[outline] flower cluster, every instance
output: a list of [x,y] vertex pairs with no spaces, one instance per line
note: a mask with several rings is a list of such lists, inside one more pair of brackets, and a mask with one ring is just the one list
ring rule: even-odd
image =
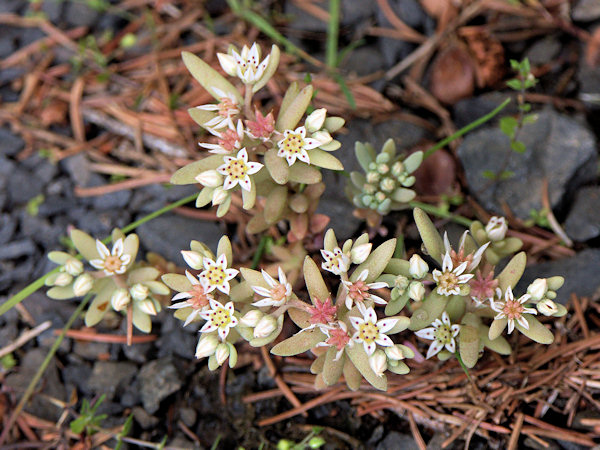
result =
[[[320,233],[326,224],[315,212],[317,201],[324,189],[321,180],[321,169],[342,170],[344,166],[331,154],[342,145],[330,135],[343,126],[344,120],[338,117],[327,117],[327,111],[322,108],[314,110],[300,123],[311,102],[313,91],[311,84],[301,88],[296,82],[291,85],[285,95],[277,116],[271,111],[264,113],[252,101],[253,94],[263,87],[274,74],[279,62],[279,49],[273,45],[271,53],[262,58],[259,46],[255,43],[250,47],[244,46],[241,51],[231,48],[228,53],[218,53],[218,60],[225,74],[237,78],[242,85],[239,89],[195,55],[185,52],[182,56],[186,66],[194,77],[215,99],[216,103],[196,107],[189,110],[191,117],[213,137],[211,142],[200,143],[211,155],[183,167],[174,174],[171,180],[173,184],[199,184],[203,186],[196,202],[197,208],[210,204],[217,206],[217,216],[221,217],[229,211],[234,193],[241,190],[242,206],[253,216],[247,227],[248,232],[257,233],[284,219],[290,222],[290,241],[301,240],[308,233]],[[255,208],[257,196],[265,199]],[[308,228],[307,223],[319,224]]]

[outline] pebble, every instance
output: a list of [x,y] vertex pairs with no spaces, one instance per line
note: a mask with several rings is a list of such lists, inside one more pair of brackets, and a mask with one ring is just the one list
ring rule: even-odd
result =
[[182,384],[179,374],[173,363],[171,358],[164,358],[147,362],[141,369],[138,374],[138,378],[140,385],[140,392],[144,408],[149,414],[153,414],[159,409],[161,401],[181,388]]
[[66,4],[65,8],[64,19],[70,27],[86,26],[90,26],[95,23],[99,16],[99,12],[95,10],[82,1],[72,0]]
[[22,239],[24,240],[15,241],[4,245],[0,247],[0,260],[4,260],[15,259],[25,256],[33,255],[36,251],[36,247],[34,243],[31,239]]
[[23,140],[20,136],[15,134],[9,129],[4,127],[0,127],[0,155],[10,156],[14,156],[18,153],[23,149],[25,144]]
[[107,400],[112,400],[119,393],[121,393],[130,382],[138,371],[137,365],[127,362],[101,361],[94,362],[93,370],[88,382],[88,385],[91,391],[97,394],[106,394]]
[[582,188],[577,191],[575,199],[565,222],[565,231],[569,237],[576,241],[582,242],[596,237],[600,235],[600,187],[596,186],[592,186]]

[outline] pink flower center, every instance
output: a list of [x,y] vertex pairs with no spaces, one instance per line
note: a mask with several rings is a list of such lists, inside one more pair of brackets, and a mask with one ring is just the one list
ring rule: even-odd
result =
[[240,140],[240,136],[238,135],[236,130],[231,129],[227,129],[227,130],[223,132],[221,137],[218,139],[218,143],[221,147],[230,152],[234,150],[239,146]]
[[237,106],[230,98],[225,97],[220,100],[218,112],[219,115],[226,118],[236,114],[240,111]]
[[502,311],[508,319],[518,319],[521,315],[524,310],[523,305],[519,301],[515,300],[507,300]]
[[209,304],[209,300],[207,295],[204,289],[201,285],[193,285],[191,290],[187,293],[193,296],[187,300],[188,304],[194,309],[202,309]]
[[122,266],[122,262],[119,256],[110,255],[105,258],[104,263],[104,269],[110,272],[115,272],[119,270]]
[[365,282],[361,281],[357,281],[347,288],[349,289],[348,296],[356,302],[361,302],[370,297],[368,292],[369,288]]

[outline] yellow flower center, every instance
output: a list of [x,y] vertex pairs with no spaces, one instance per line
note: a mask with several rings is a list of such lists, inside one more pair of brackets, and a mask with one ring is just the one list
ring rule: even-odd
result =
[[297,134],[291,133],[284,139],[283,144],[283,149],[289,154],[296,154],[301,153],[304,146],[304,140],[301,135],[302,134]]
[[214,266],[207,269],[206,277],[210,285],[221,285],[225,281],[226,277],[225,271],[219,266]]
[[458,276],[451,272],[444,272],[439,276],[438,285],[439,287],[446,290],[456,288],[458,285]]
[[437,341],[446,344],[452,341],[452,330],[448,326],[444,324],[439,327],[435,330],[435,337]]
[[104,269],[110,272],[115,272],[119,270],[122,266],[122,262],[119,256],[116,256],[110,255],[105,258],[104,263]]
[[233,180],[241,180],[245,178],[248,169],[246,165],[242,159],[233,159],[228,165],[225,170],[228,176]]
[[377,324],[373,324],[372,322],[367,322],[360,325],[359,330],[359,338],[368,344],[373,343],[380,333]]
[[523,305],[519,302],[515,300],[508,300],[505,304],[504,308],[502,310],[508,319],[516,319],[520,317],[524,309]]
[[223,328],[230,324],[231,320],[231,316],[229,311],[223,308],[218,308],[212,312],[211,317],[211,322],[219,328]]

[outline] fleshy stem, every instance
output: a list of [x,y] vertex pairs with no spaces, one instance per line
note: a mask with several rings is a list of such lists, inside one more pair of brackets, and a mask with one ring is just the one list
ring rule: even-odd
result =
[[508,98],[493,110],[489,113],[483,116],[471,123],[462,128],[453,134],[435,144],[435,145],[427,149],[424,153],[423,159],[425,159],[432,155],[433,153],[446,145],[456,139],[467,133],[473,129],[490,120],[506,107],[512,99]]
[[413,208],[419,208],[426,212],[436,216],[442,218],[448,219],[456,223],[469,227],[473,222],[473,221],[465,217],[458,215],[453,214],[433,205],[415,201],[412,201],[408,204]]
[[329,17],[327,33],[326,52],[326,63],[329,68],[332,69],[336,68],[338,57],[338,42],[340,10],[340,0],[329,0]]
[[[0,316],[2,315],[26,298],[35,292],[43,286],[45,281],[48,276],[59,271],[59,266],[34,281],[20,291],[0,306]],[[149,214],[134,222],[128,225],[122,229],[123,233],[126,233],[159,216],[175,208],[194,200],[200,193],[195,193],[168,205],[154,212]],[[110,241],[110,236],[101,241],[106,244]]]
[[465,373],[469,381],[474,385],[476,385],[475,384],[469,373],[468,369],[462,360],[462,359],[458,350],[457,352],[456,350],[455,355],[461,367]]
[[80,315],[90,299],[92,295],[88,294],[84,298],[68,320],[61,332],[53,344],[47,355],[29,384],[16,408],[14,410],[0,437],[0,446],[3,444],[21,411],[31,396],[37,384],[41,378],[53,357],[76,318]]

